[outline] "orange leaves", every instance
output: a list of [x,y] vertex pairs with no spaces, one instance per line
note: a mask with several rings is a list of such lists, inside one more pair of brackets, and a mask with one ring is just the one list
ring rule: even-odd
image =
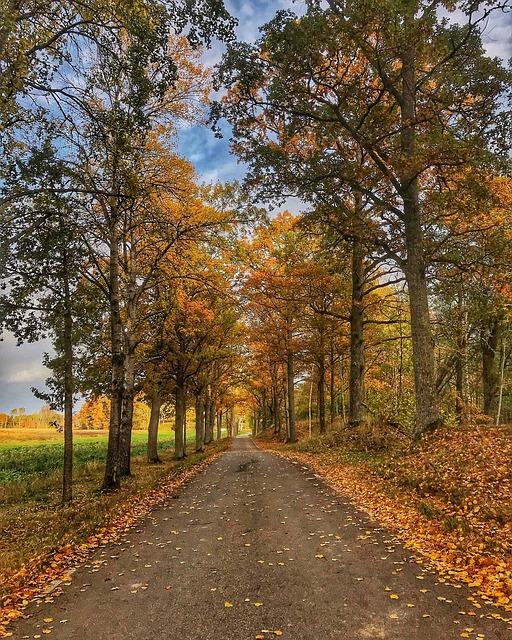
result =
[[[305,462],[324,476],[332,486],[352,498],[357,505],[371,512],[374,517],[392,529],[406,547],[421,552],[449,581],[463,581],[476,589],[483,599],[494,603],[508,610],[512,610],[512,531],[510,507],[512,503],[512,473],[510,469],[512,442],[503,430],[487,427],[483,429],[439,431],[428,437],[411,452],[401,451],[396,459],[390,458],[380,463],[377,476],[370,463],[342,467],[332,451],[318,455],[286,452],[278,454]],[[482,605],[472,598],[472,609],[478,610]],[[390,593],[390,599],[398,599],[398,594]],[[466,615],[478,615],[473,610]]]

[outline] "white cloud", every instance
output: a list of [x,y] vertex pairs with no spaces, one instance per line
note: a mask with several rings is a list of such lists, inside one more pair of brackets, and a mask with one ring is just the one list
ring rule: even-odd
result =
[[490,19],[482,38],[484,46],[488,55],[492,57],[498,57],[505,61],[512,57],[512,13],[504,14],[501,12],[496,12]]
[[41,363],[34,362],[34,363],[28,366],[4,372],[0,375],[0,382],[9,384],[13,383],[30,382],[34,383],[46,378],[50,374],[50,370]]

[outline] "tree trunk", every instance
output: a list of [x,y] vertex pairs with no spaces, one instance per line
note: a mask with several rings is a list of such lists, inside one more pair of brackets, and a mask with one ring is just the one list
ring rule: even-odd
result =
[[330,337],[330,349],[329,372],[330,376],[329,385],[329,410],[330,424],[333,428],[336,415],[335,404],[336,397],[335,386],[335,362],[334,343],[334,339],[332,335]]
[[204,437],[204,441],[205,445],[210,444],[211,440],[209,437],[209,430],[211,407],[212,403],[211,392],[209,388],[206,393],[205,404],[205,417],[204,432],[205,436]]
[[134,405],[135,383],[135,359],[134,346],[130,344],[126,347],[125,370],[125,381],[122,410],[120,434],[120,471],[121,477],[127,477],[131,475],[131,447]]
[[352,295],[350,319],[350,361],[349,384],[349,425],[354,428],[364,422],[366,415],[365,407],[364,358],[364,307],[363,300],[364,296],[365,274],[364,260],[366,255],[365,247],[359,239],[354,239],[352,249]]
[[483,412],[489,416],[494,416],[496,411],[496,402],[499,390],[499,373],[496,359],[500,339],[501,329],[501,323],[500,319],[496,317],[492,317],[487,321],[482,330],[481,339],[482,361],[483,401]]
[[64,361],[65,365],[64,378],[64,450],[63,471],[62,502],[65,503],[72,500],[73,454],[73,394],[74,390],[73,369],[73,320],[71,304],[71,298],[69,282],[69,270],[67,250],[65,247],[63,252],[64,272],[64,305],[65,309],[64,318]]
[[500,425],[502,407],[504,386],[504,373],[506,361],[506,346],[505,341],[503,338],[502,341],[501,355],[500,368],[499,383],[498,404],[496,414],[495,423],[496,427]]
[[415,384],[416,406],[416,421],[414,431],[416,437],[429,430],[435,429],[439,421],[435,384],[435,368],[433,342],[431,330],[425,273],[425,269],[422,246],[423,244],[419,219],[408,218],[406,226],[407,240],[407,261],[406,276],[409,294]]
[[[405,267],[405,272],[409,295],[416,404],[416,416],[414,434],[417,439],[425,432],[436,428],[439,422],[435,384],[435,370],[434,347],[430,323],[423,232],[421,224],[418,185],[415,173],[415,123],[416,113],[415,47],[412,45],[402,53],[402,99],[401,118],[402,122],[401,147],[404,157],[410,159],[409,163],[405,161],[406,168],[401,180],[401,195],[403,202],[403,216],[407,257]],[[413,17],[408,17],[409,23]]]
[[318,363],[318,389],[317,400],[319,424],[320,433],[325,433],[326,429],[325,395],[325,359],[322,353],[322,356]]
[[183,403],[184,401],[183,412],[183,457],[186,457],[187,453],[187,392],[185,387],[184,392],[184,398]]
[[151,411],[148,429],[148,438],[147,459],[148,463],[155,464],[161,463],[161,460],[158,455],[158,433],[160,417],[160,413],[162,400],[160,387],[153,394],[151,398]]
[[195,418],[196,440],[196,452],[203,451],[205,438],[205,405],[202,391],[197,391],[195,398]]
[[460,288],[458,293],[457,326],[457,351],[455,364],[456,380],[456,413],[459,423],[462,422],[466,405],[465,380],[464,372],[466,364],[467,350],[467,336],[465,312],[463,306],[463,299],[462,288]]
[[268,424],[267,415],[267,392],[265,388],[264,388],[262,392],[262,398],[261,415],[262,421],[261,430],[265,430]]
[[209,442],[213,442],[214,438],[215,422],[216,413],[217,413],[216,409],[216,405],[213,401],[210,405],[209,424]]
[[174,458],[178,460],[183,459],[185,455],[184,448],[184,426],[186,403],[183,366],[180,362],[177,367],[176,380],[175,411],[175,447]]
[[288,435],[288,441],[292,443],[296,442],[297,440],[295,421],[294,390],[294,355],[291,348],[292,336],[292,330],[290,325],[288,322],[288,331],[287,340],[288,344],[287,359],[287,388],[288,410],[288,426],[289,430]]
[[223,414],[222,409],[218,411],[217,418],[217,440],[221,440],[222,428],[222,418]]
[[130,233],[128,245],[124,242],[125,254],[125,262],[129,277],[129,285],[126,308],[127,307],[124,336],[125,342],[125,381],[120,432],[120,472],[122,477],[127,477],[131,475],[131,449],[135,387],[135,353],[137,342],[134,334],[136,322],[137,288],[137,261],[136,240],[133,229]]
[[120,437],[121,415],[124,387],[124,362],[122,324],[120,309],[119,271],[119,234],[118,227],[119,221],[115,211],[111,211],[110,248],[109,285],[111,347],[111,367],[112,371],[111,386],[111,401],[109,431],[106,466],[104,479],[102,487],[103,490],[114,490],[120,488]]
[[277,365],[273,364],[271,368],[272,392],[272,416],[274,424],[274,434],[280,436],[281,432],[281,425],[280,412],[278,390],[278,378]]

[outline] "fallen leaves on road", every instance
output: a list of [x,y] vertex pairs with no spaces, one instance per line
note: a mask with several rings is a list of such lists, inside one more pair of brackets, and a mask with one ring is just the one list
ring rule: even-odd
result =
[[[218,453],[195,465],[177,477],[173,476],[156,490],[141,498],[136,498],[127,503],[122,516],[99,530],[97,534],[89,537],[86,542],[78,545],[66,544],[50,556],[41,556],[34,558],[32,563],[4,577],[0,584],[0,593],[2,593],[0,615],[0,638],[13,636],[7,630],[7,625],[23,616],[23,612],[30,600],[43,593],[51,583],[55,583],[55,595],[59,594],[58,583],[63,580],[70,581],[68,572],[85,561],[92,550],[107,543],[116,543],[125,532],[153,509],[174,494],[188,480],[201,472],[222,454]],[[46,602],[51,602],[52,598],[46,598]],[[111,590],[118,590],[117,586]]]
[[475,588],[482,598],[507,610],[512,610],[512,469],[510,463],[512,455],[512,438],[501,430],[488,427],[475,429],[441,430],[427,437],[417,446],[377,463],[344,464],[343,452],[334,448],[316,453],[275,450],[277,455],[299,461],[309,466],[313,473],[321,474],[331,486],[350,498],[373,518],[392,529],[405,547],[418,552],[427,558],[435,569],[451,581],[462,581]]

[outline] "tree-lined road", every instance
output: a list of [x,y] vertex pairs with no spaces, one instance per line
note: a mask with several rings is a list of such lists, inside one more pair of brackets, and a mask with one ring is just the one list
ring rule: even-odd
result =
[[57,640],[153,640],[158,637],[185,640],[244,640],[280,637],[298,640],[324,640],[332,638],[448,639],[464,637],[498,640],[512,638],[512,626],[488,616],[498,611],[485,606],[475,607],[467,590],[440,583],[436,574],[416,563],[391,535],[327,487],[309,469],[259,450],[247,436],[236,439],[232,450],[220,458],[123,538],[119,545],[111,545],[96,552],[84,566],[78,569],[60,597],[27,608],[30,617],[12,627],[15,639],[45,637]]

